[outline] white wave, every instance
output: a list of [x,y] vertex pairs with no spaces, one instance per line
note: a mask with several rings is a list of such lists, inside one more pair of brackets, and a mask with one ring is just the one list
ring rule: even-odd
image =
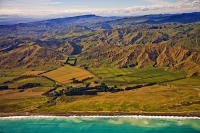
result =
[[35,116],[12,116],[4,117],[0,117],[0,119],[36,119],[49,118],[63,118],[60,116],[44,116],[40,115],[42,116],[38,115],[33,115]]
[[200,117],[196,117],[180,116],[159,116],[137,115],[117,115],[111,116],[95,115],[81,116],[77,115],[69,116],[52,116],[38,115],[34,115],[32,116],[12,116],[4,117],[0,117],[0,119],[35,119],[50,118],[130,118],[143,119],[141,118],[150,119],[200,119]]
[[146,115],[121,115],[107,116],[96,115],[92,115],[90,116],[67,116],[70,117],[78,118],[76,117],[85,118],[139,118],[137,119],[141,118],[145,118],[146,120],[146,118],[153,119],[200,119],[200,117],[195,117],[181,116],[152,116],[148,115],[150,116]]

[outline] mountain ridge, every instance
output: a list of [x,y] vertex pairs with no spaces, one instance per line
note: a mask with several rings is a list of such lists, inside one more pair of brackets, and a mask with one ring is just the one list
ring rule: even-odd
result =
[[[67,56],[76,55],[78,58],[78,65],[90,67],[134,67],[141,68],[150,66],[153,67],[166,67],[170,70],[175,71],[183,70],[187,72],[189,76],[200,76],[200,51],[200,23],[199,17],[200,13],[189,13],[193,16],[186,14],[179,14],[149,15],[108,21],[106,18],[105,22],[104,18],[100,17],[103,22],[97,19],[88,24],[87,22],[100,16],[94,15],[78,16],[78,18],[67,19],[67,21],[61,19],[49,20],[33,23],[20,24],[9,26],[0,26],[0,68],[26,67],[35,67],[41,65],[51,65],[53,64],[62,65]],[[168,22],[162,20],[176,20],[184,16],[190,16],[185,19],[186,23]],[[188,18],[195,18],[193,23],[188,23]],[[152,24],[151,20],[163,22],[162,23]],[[82,24],[82,17],[86,20]]]

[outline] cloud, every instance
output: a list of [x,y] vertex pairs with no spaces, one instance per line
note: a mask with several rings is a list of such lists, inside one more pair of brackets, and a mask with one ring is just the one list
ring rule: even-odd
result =
[[[87,7],[84,9],[77,9],[71,8],[73,9],[55,8],[47,8],[49,9],[43,8],[37,8],[37,10],[33,9],[20,9],[16,8],[10,9],[1,8],[0,11],[0,15],[12,15],[37,16],[54,16],[58,17],[65,16],[70,16],[77,15],[88,14],[107,15],[107,16],[112,15],[132,15],[143,14],[162,13],[166,13],[181,12],[196,11],[200,11],[200,0],[180,0],[176,2],[176,3],[147,6],[137,6],[124,8],[118,9],[95,9],[87,8]],[[53,2],[50,0],[41,0],[43,4],[43,6],[52,5],[52,6],[61,4],[61,2]],[[159,0],[149,0],[155,2]],[[18,2],[22,2],[22,0],[18,0]],[[41,1],[39,0],[35,0],[36,2]],[[29,3],[31,3],[31,1],[26,2]]]
[[145,0],[153,4],[167,5],[171,4],[172,3],[166,0]]
[[22,6],[27,6],[27,5],[31,7],[35,6],[48,5],[53,5],[60,4],[62,3],[58,1],[56,2],[55,2],[51,0],[3,0],[5,1],[2,0],[2,3],[6,5],[16,5],[22,8],[24,7]]
[[[149,13],[154,12],[152,13],[163,12],[169,13],[173,12],[188,11],[192,11],[196,10],[199,11],[200,9],[200,0],[195,0],[189,3],[179,3],[168,5],[161,5],[145,6],[140,6],[130,7],[123,9],[121,9],[111,10],[110,13],[117,13],[126,14],[143,13]],[[101,12],[104,13],[109,12],[105,10],[105,11]]]
[[61,2],[51,2],[50,5],[54,5],[61,4]]
[[187,3],[192,1],[190,0],[178,0],[178,2],[183,3]]
[[200,0],[195,0],[191,3],[193,4],[197,4],[200,3]]

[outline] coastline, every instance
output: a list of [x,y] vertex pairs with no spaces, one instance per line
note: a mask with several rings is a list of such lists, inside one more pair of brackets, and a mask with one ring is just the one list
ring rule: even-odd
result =
[[21,112],[17,113],[0,113],[0,118],[5,117],[3,118],[8,117],[8,118],[11,117],[38,117],[36,116],[45,117],[138,117],[157,118],[163,118],[167,117],[172,118],[196,118],[200,119],[200,112],[189,113],[183,112],[179,113],[175,112],[168,113],[170,112],[165,113],[163,112],[150,112],[136,113],[118,112],[75,112],[57,113],[36,113],[24,112]]

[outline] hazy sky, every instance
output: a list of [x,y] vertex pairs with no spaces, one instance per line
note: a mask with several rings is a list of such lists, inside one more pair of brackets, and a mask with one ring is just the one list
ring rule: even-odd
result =
[[200,0],[136,0],[82,0],[0,0],[0,15],[12,15],[35,16],[47,16],[51,17],[56,16],[62,17],[63,16],[70,16],[86,14],[95,14],[105,16],[121,16],[136,15],[166,13],[170,13],[193,12],[199,12],[200,10]]

